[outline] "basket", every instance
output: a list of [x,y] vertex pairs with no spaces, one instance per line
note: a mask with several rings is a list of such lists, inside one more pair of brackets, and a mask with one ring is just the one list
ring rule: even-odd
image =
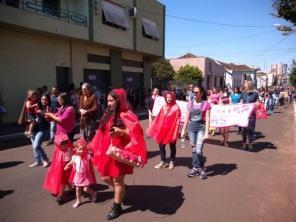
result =
[[134,167],[139,167],[144,165],[144,164],[141,157],[137,155],[130,153],[130,151],[126,150],[120,149],[111,144],[108,149],[106,153],[106,155],[112,158],[121,163]]

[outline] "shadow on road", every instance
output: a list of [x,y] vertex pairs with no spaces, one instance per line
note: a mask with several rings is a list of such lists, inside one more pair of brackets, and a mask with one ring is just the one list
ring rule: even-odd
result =
[[231,163],[232,164],[218,163],[217,164],[209,165],[211,166],[206,166],[206,171],[208,176],[211,177],[219,175],[226,175],[232,171],[237,169],[237,164]]
[[160,151],[156,150],[158,151],[148,151],[147,155],[148,157],[148,159],[150,159],[159,155],[160,155]]
[[23,163],[23,161],[8,161],[10,162],[6,162],[0,163],[0,169],[3,169],[13,167]]
[[93,190],[97,192],[100,191],[106,190],[109,189],[109,186],[102,184],[92,184],[94,185],[90,185],[90,186]]
[[175,164],[173,165],[178,166],[183,166],[188,168],[191,169],[192,165],[192,157],[176,157]]
[[129,205],[131,206],[123,210],[123,213],[128,213],[140,210],[143,211],[149,210],[153,212],[158,214],[169,215],[175,214],[178,209],[180,208],[184,201],[184,194],[182,191],[183,186],[170,187],[168,186],[154,186],[137,185],[133,186],[128,186],[126,197],[124,201],[124,205]]
[[[229,146],[224,148],[230,148],[237,149],[242,151],[246,151],[259,152],[265,149],[277,149],[277,148],[273,143],[267,142],[254,142],[252,150],[247,150],[243,149],[243,144],[241,140],[237,141],[231,141],[227,144],[229,144]],[[220,140],[208,139],[207,139],[205,143],[206,143],[218,146],[224,147]],[[262,134],[263,135],[258,134],[260,135],[256,138],[256,136],[255,135],[255,140],[257,140],[260,136],[261,138],[266,137]]]
[[0,199],[1,199],[7,195],[9,195],[13,193],[15,191],[13,190],[0,190]]
[[29,139],[24,137],[15,139],[1,141],[0,144],[0,151],[3,150],[9,149],[12,148],[17,148],[21,147],[25,145],[29,145],[31,143]]

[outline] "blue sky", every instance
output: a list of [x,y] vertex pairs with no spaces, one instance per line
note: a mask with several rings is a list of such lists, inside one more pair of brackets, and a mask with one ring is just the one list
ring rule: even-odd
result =
[[[284,20],[276,18],[271,15],[273,11],[272,6],[272,0],[160,0],[160,2],[166,5],[166,49],[165,54],[166,58],[176,58],[188,52],[201,56],[205,56],[225,62],[230,62],[252,66],[260,66],[263,71],[269,71],[271,64],[281,63],[285,63],[290,66],[292,59],[296,59],[296,32],[285,38],[272,24],[289,24]],[[200,22],[196,20],[227,24],[228,25],[218,25]],[[194,21],[173,18],[175,17],[193,19]],[[243,27],[236,27],[236,25],[243,26]],[[245,26],[256,26],[254,27],[244,27]]]

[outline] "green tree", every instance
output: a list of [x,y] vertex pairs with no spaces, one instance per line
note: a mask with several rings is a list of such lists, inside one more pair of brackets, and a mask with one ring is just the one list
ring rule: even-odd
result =
[[282,18],[290,22],[295,26],[296,26],[296,1],[294,0],[273,0],[273,5],[272,5],[275,11],[275,16]]
[[175,74],[175,72],[168,60],[164,60],[154,64],[152,70],[152,75],[153,85],[157,86],[163,88],[161,87],[167,86],[168,82],[172,80]]
[[293,60],[291,67],[290,78],[290,82],[292,86],[296,87],[296,60]]
[[183,66],[182,65],[178,71],[175,76],[175,80],[184,81],[198,81],[200,83],[202,79],[202,73],[197,67],[191,66],[187,64],[188,65]]

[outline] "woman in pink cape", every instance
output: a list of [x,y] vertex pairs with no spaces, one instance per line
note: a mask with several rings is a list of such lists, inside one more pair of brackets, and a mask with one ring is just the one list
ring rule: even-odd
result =
[[164,95],[166,103],[161,109],[159,113],[153,121],[150,127],[148,128],[147,133],[150,137],[156,140],[159,145],[161,157],[161,162],[154,167],[157,169],[163,168],[168,166],[166,162],[166,152],[165,148],[166,144],[170,144],[171,153],[170,160],[169,169],[174,169],[174,163],[176,155],[176,142],[178,138],[179,134],[179,128],[181,116],[181,112],[179,107],[176,103],[175,96],[173,92],[168,92]]
[[147,163],[147,151],[142,128],[137,117],[129,108],[126,98],[126,93],[124,89],[114,89],[108,94],[107,101],[108,106],[101,120],[99,128],[90,145],[92,147],[94,155],[93,163],[98,169],[101,175],[103,181],[114,188],[114,204],[111,210],[107,216],[108,221],[117,217],[121,214],[121,203],[124,197],[125,191],[125,186],[124,179],[126,174],[133,174],[133,167],[119,162],[105,154],[111,144],[112,145],[123,150],[128,151],[133,154],[140,156],[143,162],[143,165]]

